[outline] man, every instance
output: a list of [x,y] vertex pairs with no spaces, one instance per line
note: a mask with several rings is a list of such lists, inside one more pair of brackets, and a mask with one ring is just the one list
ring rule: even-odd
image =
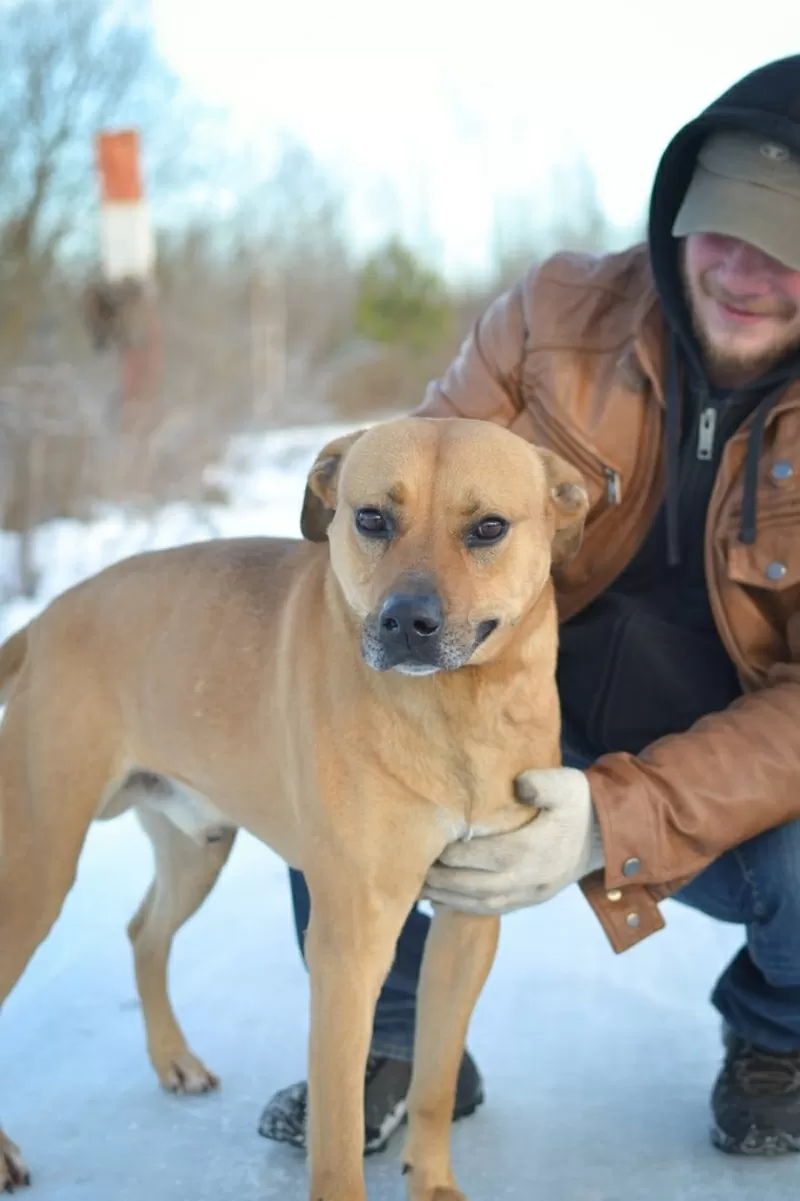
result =
[[[758,1154],[800,1151],[800,55],[767,65],[744,78],[677,134],[662,156],[652,191],[647,245],[600,258],[558,254],[492,304],[443,378],[430,386],[420,413],[433,417],[455,414],[497,421],[573,461],[584,473],[593,501],[580,554],[555,574],[562,624],[558,674],[564,721],[564,768],[526,773],[517,787],[544,812],[521,832],[453,845],[429,874],[426,896],[470,911],[499,913],[540,902],[578,881],[617,952],[663,926],[657,902],[670,895],[714,917],[746,926],[746,943],[716,985],[712,1000],[724,1020],[725,1058],[712,1095],[714,1143],[725,1151]],[[366,1086],[367,1150],[381,1148],[403,1117],[413,1033],[415,992],[428,918],[417,910],[409,916],[378,1006]],[[277,1093],[262,1116],[262,1134],[303,1145],[305,1085]],[[480,1076],[466,1054],[456,1097],[456,1117],[470,1113],[483,1099]],[[292,875],[299,938],[308,922],[308,899],[301,876]]]

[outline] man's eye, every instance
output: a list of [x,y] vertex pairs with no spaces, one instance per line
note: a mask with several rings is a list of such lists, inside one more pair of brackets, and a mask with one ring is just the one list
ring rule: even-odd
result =
[[391,536],[392,529],[390,520],[386,515],[376,508],[370,507],[364,507],[357,510],[355,514],[355,521],[356,529],[362,534],[369,537],[380,537],[385,538]]
[[484,518],[470,529],[467,535],[467,545],[474,547],[487,546],[498,542],[507,534],[509,527],[509,521],[497,516],[490,516]]

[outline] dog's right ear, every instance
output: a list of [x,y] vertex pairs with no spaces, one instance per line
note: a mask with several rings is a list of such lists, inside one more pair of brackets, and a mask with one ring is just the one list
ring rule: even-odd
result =
[[342,461],[351,447],[365,431],[362,429],[331,441],[320,451],[308,475],[302,507],[300,523],[301,532],[306,541],[323,542],[327,539],[327,530],[335,512],[339,473]]
[[578,552],[582,543],[585,521],[590,505],[588,492],[581,472],[573,465],[551,450],[536,446],[536,450],[543,464],[548,485],[550,505],[553,520],[552,557],[553,564],[560,564],[574,557]]

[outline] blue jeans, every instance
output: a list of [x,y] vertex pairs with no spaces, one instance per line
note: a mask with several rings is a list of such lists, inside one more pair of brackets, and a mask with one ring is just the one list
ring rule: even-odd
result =
[[[718,920],[745,926],[747,941],[715,985],[710,1000],[734,1032],[747,1042],[777,1051],[800,1050],[800,819],[765,832],[716,860],[673,898]],[[381,991],[374,1020],[372,1050],[376,1054],[409,1060],[412,1055],[417,988],[424,945],[431,919],[416,907],[409,915],[398,940],[394,963]],[[302,874],[290,871],[295,922],[301,953],[310,912],[309,896]],[[564,765],[582,768],[588,767],[592,757],[576,748],[576,739],[562,745]]]

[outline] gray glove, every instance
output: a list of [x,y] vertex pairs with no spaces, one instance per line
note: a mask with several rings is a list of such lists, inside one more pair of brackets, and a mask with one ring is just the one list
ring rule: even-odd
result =
[[564,888],[604,865],[601,836],[592,804],[588,777],[572,767],[524,771],[514,783],[518,800],[542,810],[532,822],[510,833],[482,836],[450,844],[428,874],[422,898],[473,914],[498,915],[549,900]]

